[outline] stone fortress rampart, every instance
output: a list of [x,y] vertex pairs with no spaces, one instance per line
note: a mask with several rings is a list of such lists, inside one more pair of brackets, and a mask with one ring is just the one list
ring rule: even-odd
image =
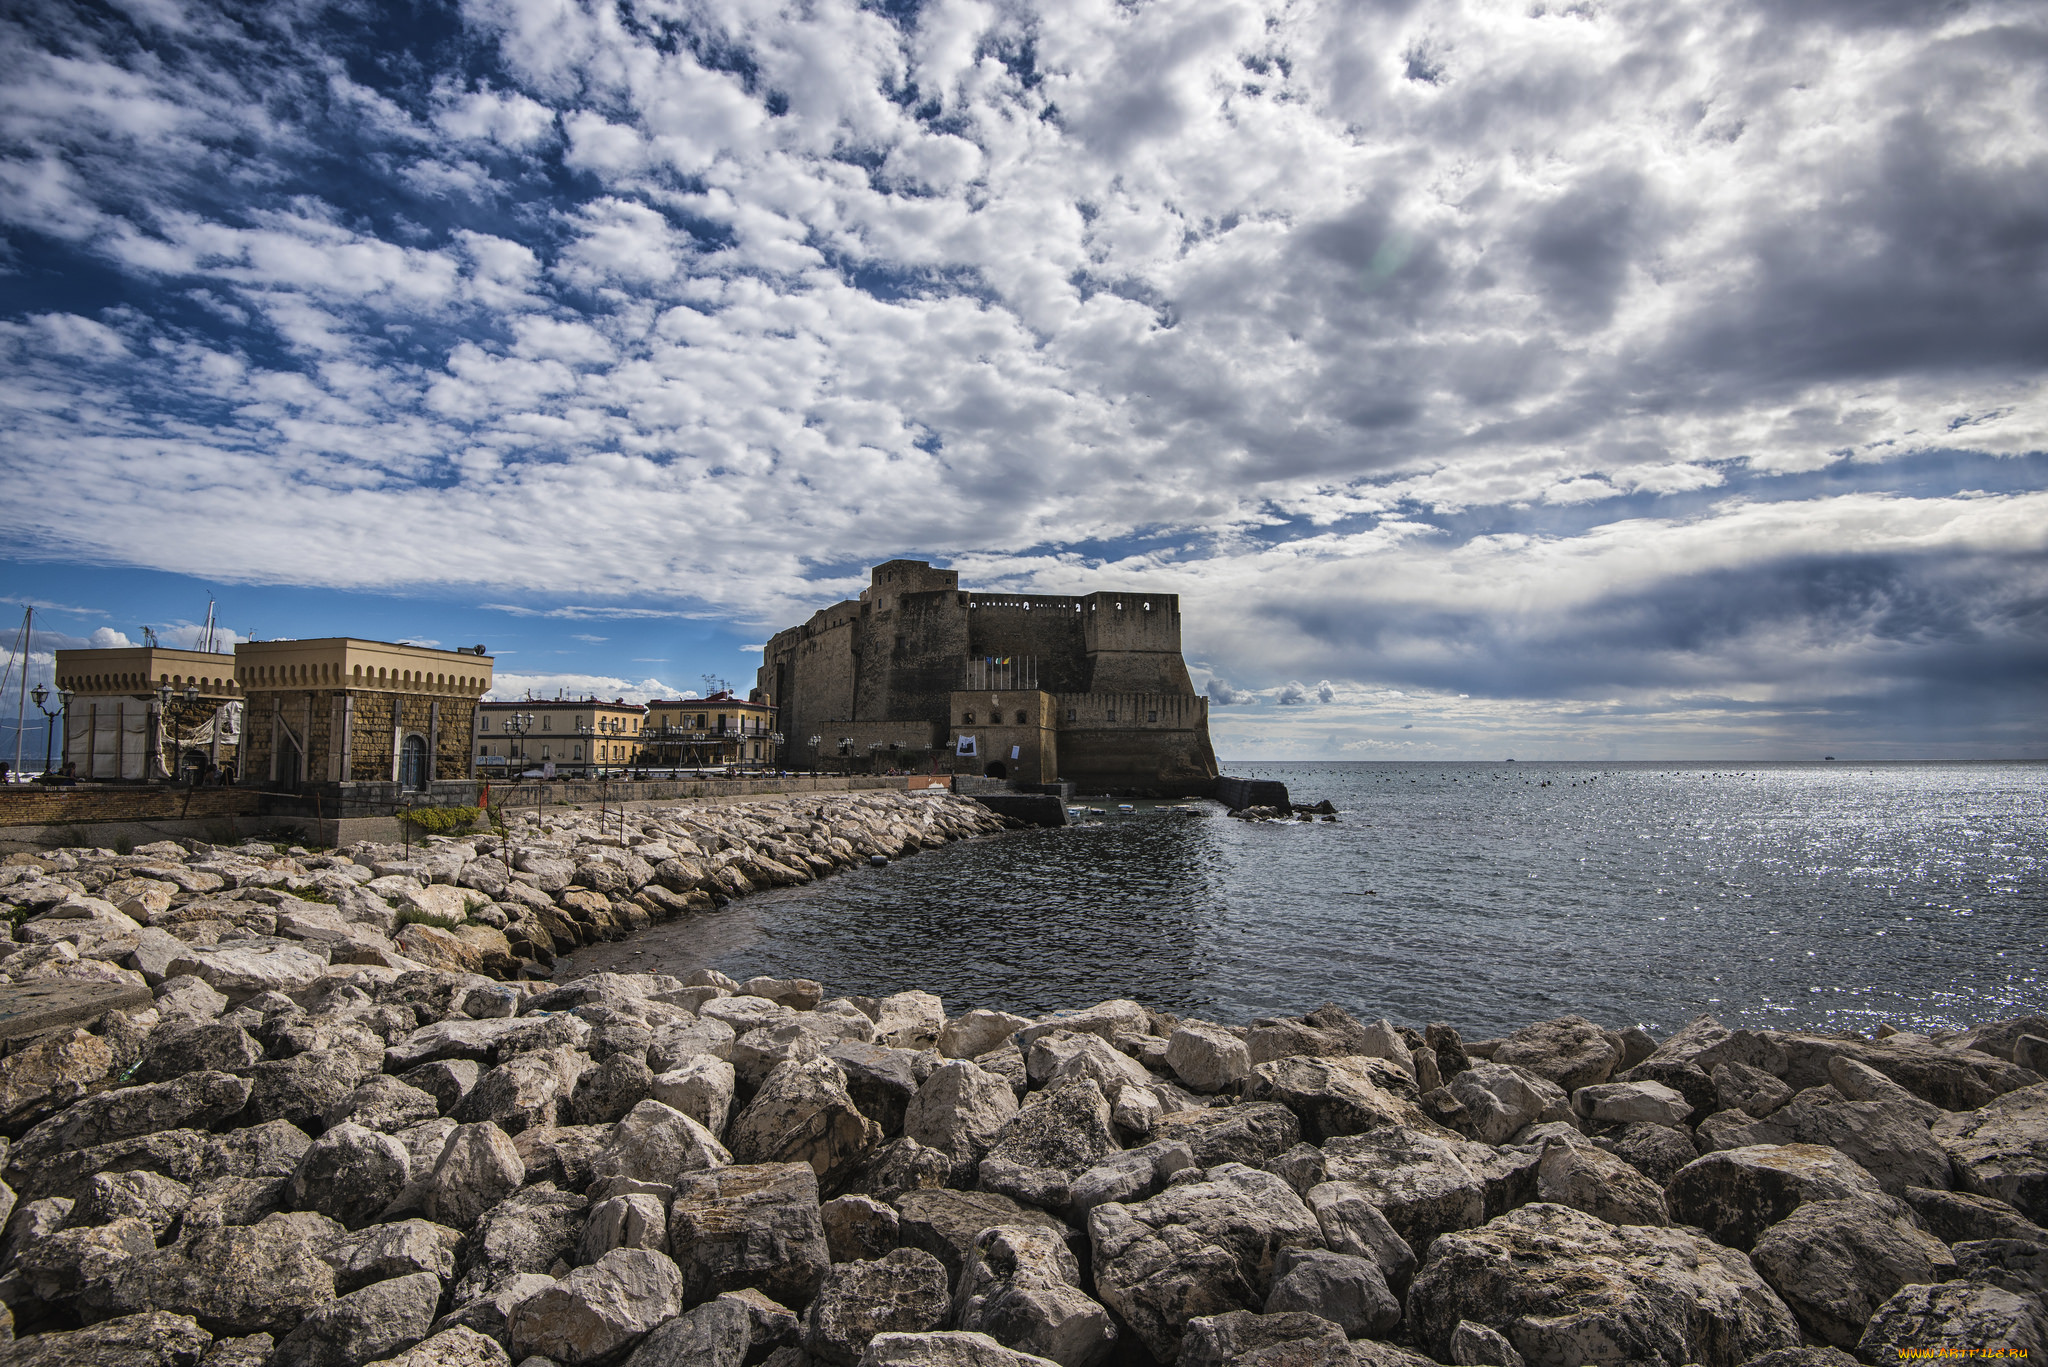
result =
[[936,753],[942,769],[1035,782],[1071,780],[1084,791],[1176,796],[1207,793],[1218,772],[1208,733],[1206,700],[1195,692],[1182,653],[1178,595],[1112,590],[1083,595],[983,594],[960,590],[957,572],[899,559],[875,567],[861,596],[820,610],[802,625],[778,633],[766,646],[757,685],[776,707],[785,766],[806,768],[814,759],[880,767],[928,763]]

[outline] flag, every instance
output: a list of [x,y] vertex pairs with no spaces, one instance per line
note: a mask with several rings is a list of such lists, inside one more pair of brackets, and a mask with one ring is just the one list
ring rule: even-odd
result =
[[977,742],[975,736],[962,734],[958,739],[956,754],[960,756],[972,757],[977,755]]
[[479,809],[484,810],[488,809],[490,796],[490,784],[487,782],[482,785],[479,800]]

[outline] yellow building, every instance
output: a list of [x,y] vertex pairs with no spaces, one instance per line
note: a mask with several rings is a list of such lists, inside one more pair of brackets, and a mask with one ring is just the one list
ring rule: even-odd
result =
[[667,768],[739,767],[756,768],[773,764],[780,737],[773,734],[773,707],[766,701],[740,699],[727,690],[704,697],[649,702],[644,744],[647,763]]
[[162,780],[175,768],[184,777],[236,762],[243,700],[232,654],[147,646],[56,651],[55,684],[71,694],[63,719],[62,761],[81,780]]
[[291,790],[308,783],[393,783],[418,790],[435,781],[471,778],[469,740],[477,704],[491,686],[493,662],[482,650],[451,651],[349,638],[241,642],[234,652],[235,680],[245,700],[240,783]]
[[556,773],[584,775],[626,768],[641,762],[646,708],[638,704],[589,698],[484,702],[478,709],[473,750],[479,775],[514,775],[552,765]]

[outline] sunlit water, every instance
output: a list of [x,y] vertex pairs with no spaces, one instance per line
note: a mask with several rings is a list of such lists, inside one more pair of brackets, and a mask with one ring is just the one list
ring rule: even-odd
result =
[[1032,1013],[1126,995],[1176,1012],[1232,1021],[1335,1003],[1412,1025],[1441,1019],[1485,1035],[1565,1012],[1666,1030],[1706,1010],[1731,1023],[1842,1028],[1947,1026],[2044,1010],[2048,930],[2048,765],[1384,764],[1380,763],[1232,765],[1232,772],[1285,780],[1298,801],[1332,800],[1341,821],[1272,825],[1146,809],[1073,828],[1005,833],[754,898],[575,956],[572,973],[607,967],[680,972],[709,964],[741,978],[757,973],[818,977],[835,993],[883,993],[915,986],[942,994],[952,1012],[979,1005]]

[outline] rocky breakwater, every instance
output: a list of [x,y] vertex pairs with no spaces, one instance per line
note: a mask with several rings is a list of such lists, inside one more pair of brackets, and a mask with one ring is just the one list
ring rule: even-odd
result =
[[255,843],[223,848],[196,841],[154,843],[128,853],[80,848],[8,856],[0,864],[0,910],[11,930],[0,946],[0,983],[79,980],[210,989],[236,1001],[262,991],[301,992],[339,968],[436,969],[505,978],[547,976],[556,955],[690,912],[706,912],[759,888],[803,883],[847,866],[888,859],[1017,824],[946,792],[879,792],[600,813],[567,808],[519,814],[501,834],[428,839],[412,845],[357,844],[327,853]]
[[335,965],[311,983],[229,999],[206,982],[167,979],[153,1003],[49,1032],[0,1060],[6,1114],[0,1250],[0,1364],[633,1367],[1222,1367],[1575,1367],[1588,1363],[1715,1367],[1887,1367],[1912,1354],[2048,1352],[2048,1087],[2037,1071],[2048,1020],[2009,1021],[1943,1037],[1866,1038],[1726,1029],[1704,1018],[1662,1041],[1566,1016],[1493,1041],[1356,1019],[1336,1007],[1243,1025],[1176,1019],[1123,999],[1036,1019],[947,1006],[931,993],[832,999],[818,981],[596,974],[555,986],[430,968]]

